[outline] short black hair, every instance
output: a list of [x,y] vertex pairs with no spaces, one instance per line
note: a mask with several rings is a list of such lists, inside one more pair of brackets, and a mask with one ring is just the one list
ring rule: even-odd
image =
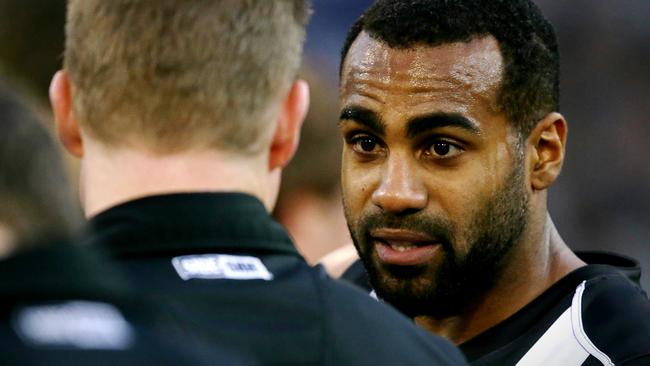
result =
[[497,40],[503,59],[504,68],[497,103],[508,119],[517,129],[522,137],[528,136],[538,121],[550,112],[559,111],[559,55],[556,37],[552,25],[546,20],[537,6],[528,0],[378,0],[354,23],[349,32],[342,50],[340,68],[342,73],[344,60],[354,41],[363,30],[373,39],[386,43],[390,48],[404,49],[420,46],[435,46],[458,42],[468,42],[473,39],[492,35]]

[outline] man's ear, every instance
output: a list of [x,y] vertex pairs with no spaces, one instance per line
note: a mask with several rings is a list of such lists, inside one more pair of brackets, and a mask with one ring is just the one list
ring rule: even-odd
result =
[[49,97],[55,119],[57,135],[60,141],[69,153],[78,158],[83,157],[83,144],[78,121],[74,113],[72,106],[72,94],[70,81],[67,72],[63,70],[59,70],[54,76],[51,82],[49,90]]
[[293,157],[298,147],[301,128],[309,107],[309,88],[307,83],[303,80],[298,80],[293,83],[289,92],[284,100],[278,117],[278,121],[271,145],[269,160],[269,170],[285,167]]
[[566,140],[568,129],[567,123],[563,116],[556,112],[552,112],[540,120],[529,136],[528,141],[531,172],[531,183],[533,190],[543,190],[547,188],[556,180],[560,173],[564,161]]

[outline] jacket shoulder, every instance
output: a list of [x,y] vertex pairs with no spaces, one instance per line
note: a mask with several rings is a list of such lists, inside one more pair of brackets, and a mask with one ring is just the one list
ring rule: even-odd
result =
[[650,302],[642,289],[627,278],[620,274],[613,271],[611,274],[602,275],[584,282],[581,303],[582,326],[586,335],[596,347],[609,356],[616,364],[650,354]]
[[412,321],[401,314],[391,307],[378,301],[352,285],[330,278],[325,271],[316,266],[316,281],[319,288],[323,309],[326,314],[324,318],[326,364],[332,365],[343,364],[410,365],[466,365],[465,360],[460,351],[447,340],[429,333],[414,325]]

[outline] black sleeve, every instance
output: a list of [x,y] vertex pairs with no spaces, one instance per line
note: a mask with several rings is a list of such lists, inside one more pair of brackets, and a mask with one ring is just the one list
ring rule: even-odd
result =
[[650,365],[650,354],[618,364],[621,366],[646,366]]
[[616,275],[614,276],[605,276],[587,281],[582,301],[583,322],[584,330],[595,346],[609,356],[616,365],[620,363],[627,365],[650,365],[648,361],[650,354],[650,302],[643,291],[623,276]]

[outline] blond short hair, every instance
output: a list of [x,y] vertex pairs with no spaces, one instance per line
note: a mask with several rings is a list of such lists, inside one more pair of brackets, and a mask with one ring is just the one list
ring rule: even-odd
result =
[[64,68],[68,71],[72,83],[73,107],[81,125],[90,135],[109,146],[140,146],[159,153],[169,153],[191,149],[216,149],[253,154],[261,148],[260,141],[264,136],[270,136],[268,114],[287,92],[299,67],[310,8],[308,0],[70,0],[68,6]]

